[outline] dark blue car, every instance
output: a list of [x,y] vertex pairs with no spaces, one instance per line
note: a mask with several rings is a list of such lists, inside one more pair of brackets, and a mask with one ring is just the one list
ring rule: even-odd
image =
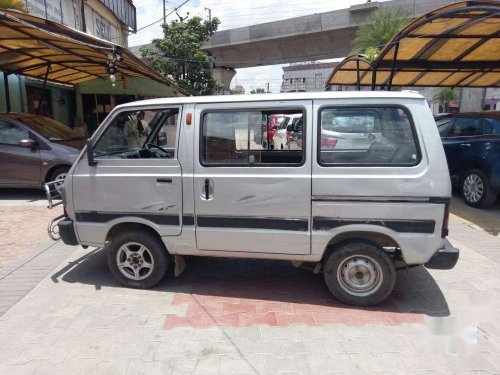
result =
[[500,112],[493,112],[469,113],[452,114],[436,117],[436,122],[443,144],[453,185],[459,188],[466,203],[472,207],[483,208],[492,205],[500,192]]

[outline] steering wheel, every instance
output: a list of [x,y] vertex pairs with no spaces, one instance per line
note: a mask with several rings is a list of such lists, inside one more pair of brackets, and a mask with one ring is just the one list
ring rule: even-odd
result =
[[162,153],[164,154],[164,156],[170,157],[172,156],[172,152],[164,149],[162,147],[152,143],[147,143],[145,146],[145,148],[149,151],[151,151],[151,149],[156,149]]

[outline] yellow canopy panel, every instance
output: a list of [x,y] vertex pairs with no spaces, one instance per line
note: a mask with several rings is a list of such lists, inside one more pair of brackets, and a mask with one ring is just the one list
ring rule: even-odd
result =
[[376,60],[370,64],[363,55],[349,56],[335,68],[327,83],[331,85],[385,86],[418,86],[485,87],[500,86],[500,1],[464,1],[437,9],[413,21],[397,34],[384,46]]
[[[58,23],[30,15],[12,11],[0,10],[0,71],[28,76],[34,78],[65,84],[74,85],[99,78],[108,80],[109,76],[107,69],[110,56],[119,55],[120,59],[116,63],[118,73],[124,76],[148,78],[170,86],[175,84],[158,73],[151,67],[128,50],[110,42],[83,33]],[[185,91],[177,87],[181,93]]]

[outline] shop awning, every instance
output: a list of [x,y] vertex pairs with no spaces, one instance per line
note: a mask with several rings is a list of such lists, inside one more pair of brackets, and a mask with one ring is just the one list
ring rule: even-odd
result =
[[495,1],[465,1],[440,8],[414,20],[390,40],[381,51],[377,59],[370,64],[363,55],[349,56],[336,67],[327,82],[331,85],[344,85],[381,87],[402,86],[462,87],[494,87],[500,85],[500,3]]
[[[63,84],[76,85],[90,80],[101,79],[109,81],[108,63],[114,58],[118,57],[116,64],[118,71],[117,76],[148,78],[163,84],[176,86],[172,81],[167,79],[158,73],[145,62],[134,55],[128,50],[110,42],[89,35],[55,22],[26,14],[12,11],[0,10],[0,71],[22,75],[43,80],[47,80]],[[186,94],[183,90],[177,87],[178,90]]]

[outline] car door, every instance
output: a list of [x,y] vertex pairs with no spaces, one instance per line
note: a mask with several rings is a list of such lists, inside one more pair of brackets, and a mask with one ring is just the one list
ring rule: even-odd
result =
[[447,133],[442,139],[445,152],[451,177],[455,180],[460,177],[465,168],[467,168],[467,162],[474,148],[478,147],[478,142],[481,142],[481,118],[477,117],[456,117],[453,121]]
[[114,225],[121,222],[140,222],[152,227],[162,236],[178,235],[181,231],[182,193],[181,167],[177,155],[177,141],[179,134],[179,123],[181,107],[162,107],[160,108],[140,108],[126,109],[110,114],[111,119],[106,121],[96,133],[93,138],[95,165],[89,165],[88,160],[81,160],[77,165],[72,177],[73,195],[77,230],[80,236],[87,239],[89,243],[104,243],[103,235]]
[[5,120],[0,120],[0,185],[8,186],[31,187],[40,185],[41,162],[40,157],[40,151],[38,147],[31,148],[20,146],[20,141],[24,139],[35,139],[33,135],[26,129],[15,123]]
[[305,141],[302,147],[293,150],[269,149],[255,142],[255,133],[261,129],[260,120],[263,114],[270,115],[287,111],[292,114],[302,113],[305,117],[303,128],[303,140],[310,139],[312,118],[311,111],[312,101],[291,101],[287,102],[235,103],[197,105],[195,110],[196,126],[195,138],[199,144],[195,149],[194,184],[194,196],[196,219],[196,236],[197,248],[202,251],[216,251],[285,254],[310,254],[311,164],[310,150]]

